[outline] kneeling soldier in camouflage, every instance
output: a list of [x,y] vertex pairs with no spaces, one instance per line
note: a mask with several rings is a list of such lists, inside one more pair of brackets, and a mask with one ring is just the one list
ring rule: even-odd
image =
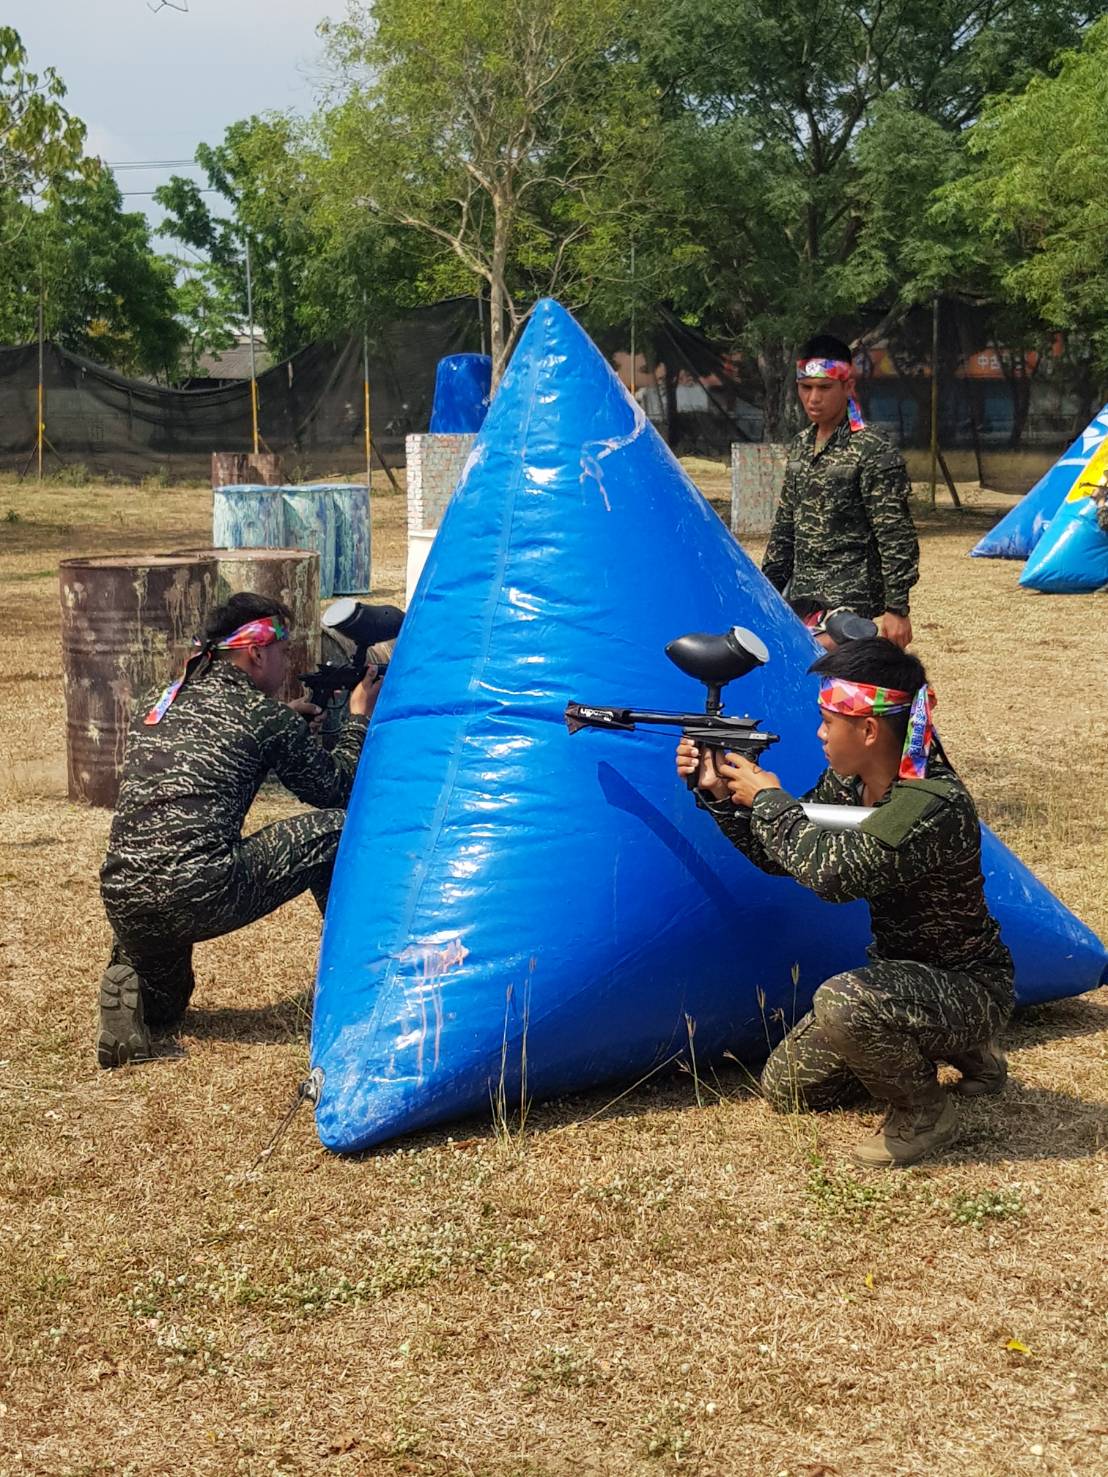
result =
[[815,993],[813,1007],[773,1052],[762,1074],[762,1088],[770,1104],[780,1111],[829,1108],[870,1095],[890,1106],[878,1132],[858,1145],[853,1158],[864,1167],[905,1166],[944,1146],[957,1134],[957,1112],[936,1078],[936,1061],[947,1061],[963,1073],[956,1090],[971,1095],[1000,1091],[1007,1067],[995,1039],[1012,1008],[1013,963],[984,899],[979,824],[972,799],[942,753],[930,721],[934,698],[919,660],[882,637],[850,642],[818,659],[811,669],[821,677],[819,734],[829,766],[804,801],[876,808],[856,829],[832,830],[812,824],[775,776],[733,753],[720,757],[683,739],[677,749],[677,772],[698,777],[698,802],[711,812],[725,835],[765,872],[791,876],[829,901],[868,900],[874,936],[867,964],[827,979]]
[[[349,716],[330,754],[311,737],[306,716],[319,711],[305,701],[289,706],[276,699],[287,678],[289,611],[277,600],[241,593],[213,611],[181,679],[167,688],[152,710],[134,723],[128,741],[120,793],[101,876],[101,893],[115,942],[101,985],[98,1060],[107,1069],[150,1056],[150,1031],[169,1032],[183,1016],[193,990],[192,945],[250,924],[310,887],[322,913],[355,771],[377,692],[375,667],[351,695]],[[243,839],[242,827],[250,806],[270,770],[301,801],[324,808],[277,822]]]

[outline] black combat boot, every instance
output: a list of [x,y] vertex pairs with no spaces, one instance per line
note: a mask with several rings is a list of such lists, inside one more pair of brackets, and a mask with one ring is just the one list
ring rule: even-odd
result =
[[961,1095],[973,1097],[997,1095],[1004,1089],[1008,1073],[1007,1060],[997,1037],[976,1050],[949,1058],[950,1062],[962,1075],[960,1080],[954,1085],[953,1090]]
[[113,949],[112,958],[102,977],[100,989],[100,1013],[97,1051],[98,1063],[101,1068],[109,1069],[150,1059],[152,1055],[150,1038],[144,1018],[140,979],[133,967],[120,959],[118,949]]

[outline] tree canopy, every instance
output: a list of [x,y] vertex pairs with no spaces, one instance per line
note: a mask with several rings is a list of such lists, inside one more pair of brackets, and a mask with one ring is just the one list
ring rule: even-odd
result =
[[[1088,337],[1108,372],[1108,317],[1099,186],[1108,134],[1102,75],[1108,47],[1106,5],[1054,0],[737,0],[723,9],[708,0],[348,0],[345,16],[321,26],[327,82],[314,117],[268,114],[241,120],[195,153],[222,204],[215,210],[193,180],[176,177],[156,192],[176,252],[161,256],[100,167],[81,159],[83,126],[64,109],[64,85],[49,68],[32,74],[17,33],[0,27],[0,227],[13,243],[0,267],[0,329],[8,337],[29,331],[40,274],[60,272],[48,315],[62,340],[152,373],[189,373],[205,348],[225,346],[247,320],[245,253],[252,255],[255,318],[276,356],[400,309],[463,292],[484,298],[498,372],[534,299],[553,291],[595,324],[645,318],[661,302],[760,368],[771,435],[786,428],[794,345],[817,328],[868,322],[874,335],[938,292],[1009,303],[1019,333],[1063,326]],[[72,235],[72,262],[50,254]]]

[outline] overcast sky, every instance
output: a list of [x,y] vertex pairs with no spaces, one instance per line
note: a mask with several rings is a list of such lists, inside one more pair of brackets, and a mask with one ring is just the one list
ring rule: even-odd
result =
[[[167,8],[152,14],[146,0],[3,0],[2,19],[20,32],[32,71],[53,66],[68,88],[67,106],[88,126],[88,152],[111,162],[191,159],[198,142],[218,143],[229,122],[270,109],[309,112],[313,106],[321,49],[315,30],[320,20],[345,14],[345,0],[173,0],[188,5],[188,14]],[[116,174],[122,191],[150,191],[174,170],[123,170]],[[154,221],[162,214],[146,195],[134,194],[124,204],[146,210]]]

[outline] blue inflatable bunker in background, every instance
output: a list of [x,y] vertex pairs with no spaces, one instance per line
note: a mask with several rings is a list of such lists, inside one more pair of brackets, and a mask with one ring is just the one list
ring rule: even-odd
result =
[[488,411],[490,400],[492,362],[490,356],[479,354],[458,354],[442,358],[437,365],[432,412],[429,429],[433,433],[471,433],[479,430]]
[[1023,587],[1042,592],[1058,594],[1089,593],[1108,587],[1108,537],[1099,526],[1091,487],[1078,484],[1067,497],[1022,571],[1019,582]]
[[[704,689],[667,662],[662,648],[674,635],[746,625],[766,641],[770,662],[725,691],[728,711],[756,714],[783,740],[769,758],[786,786],[798,793],[822,771],[811,638],[724,527],[580,328],[555,302],[536,306],[429,553],[367,738],[339,850],[325,923],[312,1034],[312,1065],[323,1075],[315,1115],[323,1144],[347,1152],[469,1113],[485,1114],[500,1091],[512,1103],[634,1078],[688,1050],[691,1030],[698,1059],[762,1048],[801,1012],[823,978],[863,958],[870,931],[865,905],[830,906],[788,879],[766,877],[723,839],[674,774],[674,732],[568,733],[562,717],[567,699],[678,708],[702,708]],[[985,856],[991,898],[1017,957],[1024,1000],[1078,992],[1097,985],[1106,959],[1097,941],[992,837]]]
[[973,557],[1027,559],[1079,477],[1108,435],[1108,405],[1106,405],[1072,444],[1025,496],[970,550]]

